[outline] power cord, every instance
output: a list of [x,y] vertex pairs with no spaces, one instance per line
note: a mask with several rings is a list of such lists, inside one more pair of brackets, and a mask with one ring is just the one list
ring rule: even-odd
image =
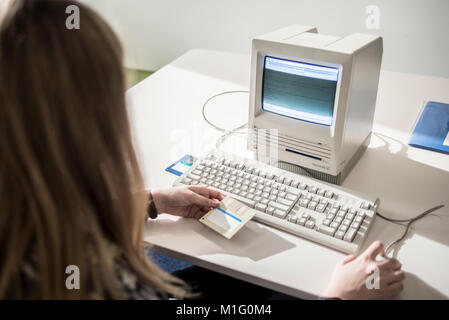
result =
[[394,223],[406,223],[406,229],[403,234],[400,238],[392,242],[386,247],[385,252],[385,254],[388,258],[388,253],[390,249],[391,248],[395,245],[399,243],[405,238],[409,231],[410,227],[414,222],[423,218],[431,213],[444,207],[444,205],[441,205],[437,206],[427,210],[420,214],[415,217],[408,219],[395,219],[389,218],[384,216],[378,212],[376,212],[376,215],[385,220]]
[[230,136],[234,134],[247,134],[247,132],[240,132],[238,131],[247,127],[247,122],[235,128],[230,130],[225,128],[222,128],[216,125],[209,120],[206,115],[206,108],[210,101],[220,96],[226,95],[228,94],[245,93],[249,93],[249,91],[245,90],[234,90],[230,91],[227,91],[216,94],[207,99],[204,103],[202,109],[202,114],[203,118],[207,124],[219,131],[224,133],[216,142],[216,148],[219,149],[220,145]]

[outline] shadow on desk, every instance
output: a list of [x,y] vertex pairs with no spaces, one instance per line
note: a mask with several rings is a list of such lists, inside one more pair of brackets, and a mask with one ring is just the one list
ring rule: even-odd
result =
[[[388,217],[404,219],[413,217],[434,206],[443,204],[446,206],[414,224],[410,235],[417,234],[449,247],[449,172],[414,160],[409,157],[409,146],[396,139],[375,132],[372,137],[372,143],[346,180],[343,186],[356,190],[379,196],[381,201],[379,212]],[[446,160],[449,161],[449,155]],[[438,154],[434,156],[442,156]]]
[[397,297],[397,299],[420,300],[445,300],[449,298],[439,291],[425,282],[416,275],[412,273],[406,272],[404,283],[404,287],[406,290]]
[[[258,261],[277,254],[295,247],[295,244],[279,236],[268,228],[262,226],[254,222],[250,221],[230,240],[227,239],[193,219],[183,219],[179,221],[165,220],[156,220],[159,228],[149,231],[151,235],[160,239],[167,235],[167,241],[185,241],[186,238],[192,239],[191,234],[194,233],[198,236],[195,241],[201,242],[201,245],[192,245],[189,249],[189,255],[197,257],[198,256],[217,254],[246,257],[254,261]],[[188,223],[188,227],[184,226]]]

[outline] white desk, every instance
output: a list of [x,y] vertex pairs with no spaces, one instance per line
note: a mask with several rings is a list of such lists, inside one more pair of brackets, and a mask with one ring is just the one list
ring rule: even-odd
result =
[[[449,298],[449,156],[406,146],[408,135],[424,100],[449,101],[449,79],[422,76],[384,71],[381,75],[373,139],[369,148],[342,185],[346,187],[377,195],[381,200],[380,212],[391,217],[411,217],[437,204],[446,204],[436,214],[416,223],[396,255],[407,273],[404,292],[397,298],[408,299],[418,298],[427,299]],[[204,100],[221,91],[249,89],[249,56],[215,51],[192,50],[129,90],[128,97],[132,124],[139,156],[147,187],[169,187],[177,177],[164,171],[166,167],[185,154],[199,155],[213,146],[220,133],[205,124],[201,116],[201,108]],[[158,220],[147,224],[146,240],[154,245],[157,250],[200,266],[301,298],[316,298],[324,290],[336,262],[343,258],[343,254],[306,240],[251,221],[233,240],[227,240],[195,221],[161,216]],[[248,96],[243,93],[221,97],[211,103],[208,113],[209,117],[224,127],[233,128],[247,121]],[[387,243],[400,235],[403,227],[377,219],[367,242],[379,239]],[[225,150],[248,156],[243,138],[233,137],[223,146]]]

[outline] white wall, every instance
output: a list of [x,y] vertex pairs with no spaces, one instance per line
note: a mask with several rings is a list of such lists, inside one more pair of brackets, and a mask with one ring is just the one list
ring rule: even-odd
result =
[[[320,33],[342,36],[354,32],[378,33],[384,37],[384,54],[383,69],[438,76],[449,77],[449,0],[443,0],[220,0],[84,0],[103,15],[115,29],[123,41],[127,56],[126,62],[128,66],[152,70],[159,68],[191,48],[204,48],[249,53],[251,37],[292,24],[300,24],[317,26]],[[371,4],[380,7],[380,29],[375,31],[366,29],[366,7]]]

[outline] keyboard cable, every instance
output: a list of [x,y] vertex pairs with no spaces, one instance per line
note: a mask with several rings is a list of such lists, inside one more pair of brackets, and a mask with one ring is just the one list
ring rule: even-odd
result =
[[[409,231],[410,227],[414,222],[419,220],[423,218],[431,213],[444,207],[446,205],[439,205],[425,211],[422,213],[412,218],[406,219],[395,219],[389,218],[384,216],[378,212],[376,212],[376,215],[385,220],[390,222],[399,224],[406,227],[405,231],[404,232],[401,237],[394,241],[393,241],[386,247],[385,252],[385,256],[388,257],[389,250],[395,245],[400,243],[407,235]],[[401,224],[406,222],[406,225]]]

